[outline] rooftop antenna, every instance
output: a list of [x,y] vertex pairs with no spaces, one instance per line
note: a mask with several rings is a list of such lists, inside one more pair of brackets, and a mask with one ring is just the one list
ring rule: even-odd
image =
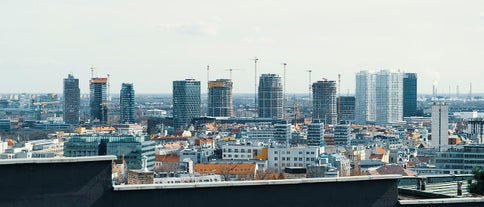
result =
[[285,108],[286,96],[286,69],[287,63],[280,63],[283,65],[284,75],[284,80],[283,97],[282,107],[283,109],[283,119],[286,119],[286,112]]
[[254,71],[255,69],[254,76],[254,104],[255,112],[257,112],[257,63],[259,59],[256,56],[254,59],[250,59],[254,61]]

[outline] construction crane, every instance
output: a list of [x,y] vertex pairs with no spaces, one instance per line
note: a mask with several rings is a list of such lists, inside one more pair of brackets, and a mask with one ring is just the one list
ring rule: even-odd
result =
[[255,69],[254,78],[254,106],[256,114],[257,112],[257,63],[259,59],[256,56],[254,59],[250,59],[254,61],[254,71]]
[[283,64],[284,75],[284,79],[283,96],[283,100],[282,104],[283,112],[283,119],[286,119],[286,112],[285,108],[286,96],[286,69],[287,63],[281,63],[282,66]]
[[226,71],[230,71],[230,78],[231,82],[233,79],[232,80],[233,76],[232,77],[233,73],[234,70],[239,71],[244,70],[242,69],[225,69]]
[[340,124],[341,120],[341,74],[338,74],[338,97],[337,101],[338,99],[337,114],[337,123]]
[[207,71],[207,84],[210,80],[210,79],[209,76],[210,78],[209,73],[210,67],[208,64],[206,69]]
[[311,103],[311,94],[312,90],[310,89],[312,89],[311,80],[312,82],[311,77],[312,70],[306,70],[306,72],[308,72],[309,77],[308,82],[309,80],[309,88],[308,101],[309,107]]

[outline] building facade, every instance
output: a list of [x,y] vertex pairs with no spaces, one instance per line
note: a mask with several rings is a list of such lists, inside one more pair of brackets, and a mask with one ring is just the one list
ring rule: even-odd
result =
[[334,145],[339,146],[347,146],[350,142],[352,137],[351,133],[351,129],[350,125],[346,124],[342,124],[338,125],[335,125],[334,130]]
[[228,117],[233,116],[232,97],[232,90],[233,82],[229,79],[218,79],[215,81],[210,81],[208,84],[208,108],[207,115],[215,117]]
[[119,159],[124,159],[129,169],[141,169],[142,165],[142,160],[145,155],[147,158],[147,168],[151,170],[153,169],[155,160],[155,142],[149,140],[149,137],[142,135],[116,135],[108,134],[106,135],[76,135],[68,139],[68,142],[64,142],[64,157],[71,157],[93,156],[102,155],[115,155]]
[[353,96],[340,96],[338,99],[338,107],[339,121],[342,121],[346,123],[353,123],[355,120],[355,97]]
[[313,119],[313,123],[309,124],[307,130],[307,145],[310,146],[319,146],[324,145],[324,124],[322,121]]
[[120,92],[120,123],[134,123],[135,107],[135,92],[132,83],[123,83]]
[[69,74],[67,78],[63,80],[63,94],[64,100],[63,104],[64,122],[67,124],[71,124],[76,125],[79,123],[80,113],[80,96],[79,79],[75,78],[72,74]]
[[355,102],[355,122],[359,124],[374,123],[376,120],[376,96],[375,85],[376,77],[374,72],[368,71],[361,71],[356,74]]
[[447,145],[448,143],[448,120],[449,106],[444,103],[435,103],[432,107],[432,115],[431,113],[432,118],[431,145],[434,147],[438,147],[440,152],[440,147],[443,145]]
[[198,118],[201,114],[201,99],[200,82],[193,79],[187,79],[185,80],[173,81],[173,113],[174,129],[183,129],[187,126],[192,122],[193,118]]
[[287,147],[283,148],[268,148],[268,162],[269,168],[271,168],[278,172],[282,172],[284,168],[289,167],[304,167],[311,165],[315,165],[318,161],[319,156],[322,152],[320,147],[308,147],[292,148]]
[[386,70],[382,70],[376,74],[376,82],[375,86],[376,94],[376,123],[383,125],[391,123],[399,122],[403,122],[403,77],[401,72],[393,72]]
[[91,122],[99,122],[102,124],[108,123],[109,112],[108,87],[108,78],[92,78],[90,81],[90,106]]
[[259,79],[258,96],[258,115],[260,118],[264,118],[283,119],[283,92],[282,94],[283,88],[281,82],[281,77],[275,74],[262,74]]
[[312,84],[313,100],[313,111],[312,118],[322,120],[327,124],[337,124],[337,90],[335,81],[322,80]]
[[289,124],[274,124],[274,139],[277,143],[284,144],[288,144],[291,138],[291,125]]
[[417,74],[415,73],[404,73],[403,76],[403,116],[406,117],[417,116]]

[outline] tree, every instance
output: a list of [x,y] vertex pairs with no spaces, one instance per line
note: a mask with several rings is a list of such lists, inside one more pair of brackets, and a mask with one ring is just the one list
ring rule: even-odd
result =
[[473,177],[468,179],[468,184],[467,188],[470,193],[481,195],[484,195],[484,169],[476,167],[475,167],[472,172],[473,173]]

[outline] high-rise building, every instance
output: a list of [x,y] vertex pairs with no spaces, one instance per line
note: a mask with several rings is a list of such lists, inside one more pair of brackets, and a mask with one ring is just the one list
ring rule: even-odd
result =
[[336,82],[334,81],[323,80],[312,84],[313,100],[313,111],[312,118],[315,119],[323,120],[324,123],[329,124],[337,124],[337,103],[336,94],[337,96]]
[[382,70],[376,74],[376,85],[375,83],[376,91],[376,123],[384,125],[385,124],[399,122],[403,121],[403,76],[401,72],[393,72],[386,70]]
[[417,116],[417,74],[415,73],[405,73],[403,79],[403,115],[404,117]]
[[72,74],[69,74],[67,78],[63,80],[63,98],[64,96],[63,111],[64,115],[63,118],[65,123],[67,124],[71,124],[76,125],[79,123],[80,113],[80,96],[79,79],[75,78]]
[[361,71],[356,74],[355,105],[355,117],[356,123],[364,124],[369,123],[386,124],[400,122],[403,120],[403,76],[401,72],[394,72],[383,70],[376,73],[367,71]]
[[312,123],[308,125],[307,132],[307,145],[310,146],[319,146],[324,145],[324,123],[319,120],[315,120],[314,118]]
[[291,125],[289,124],[280,123],[278,124],[274,124],[274,138],[277,143],[284,144],[288,144],[291,137]]
[[207,115],[215,117],[229,117],[233,115],[232,110],[232,88],[233,82],[229,79],[218,79],[215,81],[210,81],[208,84],[208,111]]
[[283,119],[283,96],[282,92],[283,90],[281,82],[281,77],[275,74],[262,74],[259,79],[258,96],[258,114],[260,118],[264,118]]
[[99,122],[102,124],[107,124],[109,115],[108,84],[108,78],[93,77],[90,81],[90,104],[91,118],[91,122]]
[[376,121],[376,98],[375,83],[376,77],[374,72],[366,71],[361,71],[356,74],[355,102],[356,100],[355,109],[355,121],[360,124],[373,123]]
[[448,143],[448,116],[449,106],[444,103],[434,103],[433,107],[432,105],[432,109],[431,120],[432,120],[431,143],[433,147],[439,147],[439,152],[440,150],[440,146],[443,145],[447,145]]
[[201,99],[200,82],[193,79],[187,79],[185,80],[173,81],[173,113],[174,129],[183,129],[192,122],[193,118],[200,117],[201,113]]
[[353,123],[355,120],[355,97],[353,96],[340,96],[338,99],[338,105],[339,109],[338,110],[339,116],[339,120],[346,123]]
[[135,92],[133,88],[133,84],[131,83],[122,83],[122,86],[120,92],[120,122],[123,123],[134,123],[134,112],[135,106],[134,108],[135,100]]
[[345,146],[349,144],[351,139],[352,138],[350,125],[346,124],[338,124],[340,125],[335,125],[334,132],[334,145],[339,146]]

